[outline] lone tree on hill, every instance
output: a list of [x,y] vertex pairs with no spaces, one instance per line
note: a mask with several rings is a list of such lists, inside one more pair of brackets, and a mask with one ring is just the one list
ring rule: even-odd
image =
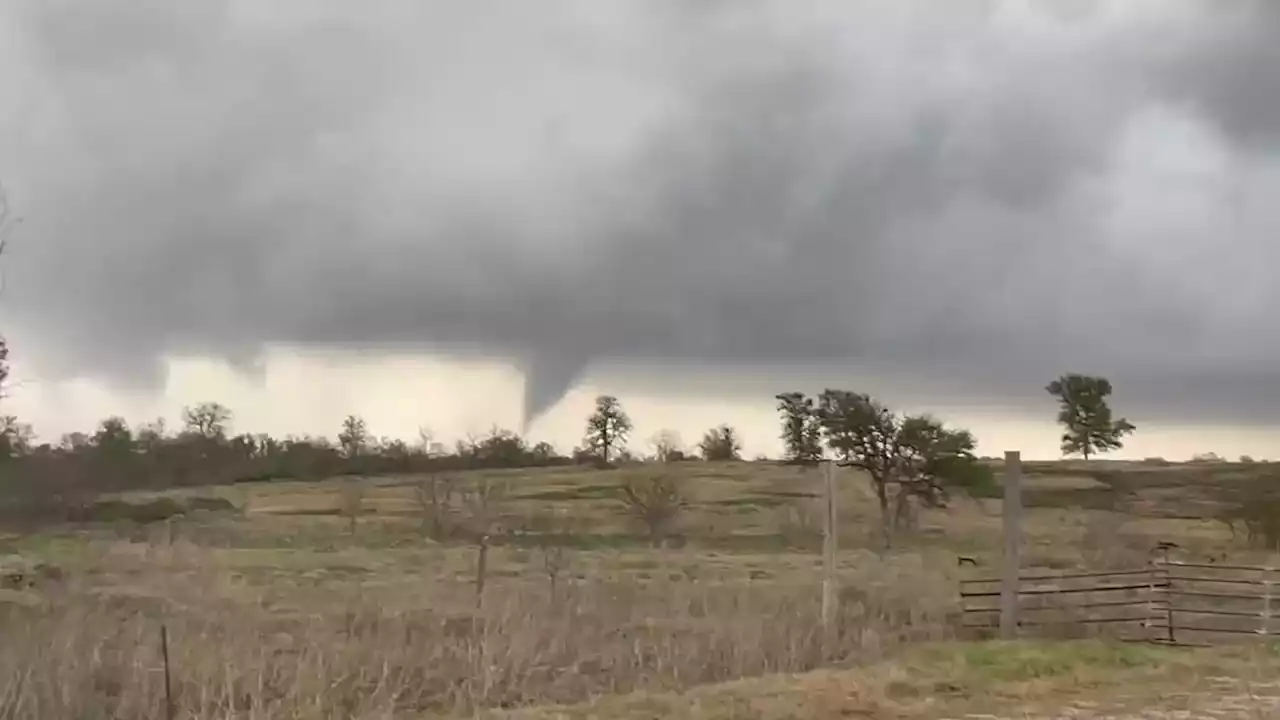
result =
[[609,395],[601,395],[596,398],[595,412],[588,418],[584,444],[604,463],[609,463],[613,451],[622,447],[626,442],[633,428],[632,422],[616,397]]
[[784,443],[787,462],[791,464],[806,465],[814,464],[821,460],[823,454],[821,445],[822,431],[821,420],[817,413],[813,399],[800,392],[790,392],[774,396],[779,403],[777,407],[782,416],[783,431],[780,437]]
[[931,416],[899,416],[865,394],[829,389],[821,394],[816,412],[828,446],[837,457],[840,465],[861,469],[869,476],[880,507],[883,543],[890,547],[895,530],[909,518],[910,501],[913,497],[928,507],[943,507],[948,497],[947,487],[976,487],[991,481],[991,471],[980,464],[974,453],[976,442],[970,431],[949,429]]
[[1087,461],[1092,455],[1122,448],[1122,438],[1136,430],[1135,426],[1123,418],[1113,420],[1111,409],[1107,401],[1113,390],[1111,383],[1106,378],[1076,374],[1066,374],[1048,384],[1045,389],[1059,400],[1060,408],[1057,419],[1066,428],[1061,440],[1061,449],[1064,455],[1080,454]]

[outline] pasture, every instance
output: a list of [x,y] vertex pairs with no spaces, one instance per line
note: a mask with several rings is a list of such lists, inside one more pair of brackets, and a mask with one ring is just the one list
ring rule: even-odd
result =
[[[1279,675],[1280,653],[1269,644],[1192,651],[1084,640],[978,644],[961,638],[956,595],[960,577],[996,571],[1001,544],[999,498],[955,497],[946,509],[924,509],[888,552],[878,549],[878,511],[865,478],[840,471],[839,635],[823,639],[819,616],[821,568],[820,473],[764,463],[685,463],[606,470],[575,468],[467,472],[450,476],[456,498],[444,524],[471,527],[483,520],[484,533],[441,533],[425,479],[412,476],[253,483],[119,496],[131,508],[167,503],[187,510],[169,519],[143,523],[123,517],[0,535],[0,707],[0,718],[165,718],[168,695],[178,718],[414,718],[443,716],[652,718],[949,717],[971,712],[1037,712],[1082,701],[1124,709],[1145,703],[1235,702]],[[1270,466],[1103,463],[1028,463],[1025,567],[1055,570],[1144,564],[1157,541],[1176,541],[1183,556],[1267,560],[1210,518],[1204,489]],[[686,502],[667,533],[655,539],[621,499],[621,486],[639,474],[672,476]],[[959,567],[959,556],[972,557],[980,567]],[[476,490],[494,489],[482,508]]]

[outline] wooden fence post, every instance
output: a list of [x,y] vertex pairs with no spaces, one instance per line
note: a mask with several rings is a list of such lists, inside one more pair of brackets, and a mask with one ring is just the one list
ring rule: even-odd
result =
[[1157,606],[1156,601],[1157,591],[1157,563],[1155,558],[1151,557],[1148,561],[1148,577],[1147,600],[1146,606],[1147,616],[1142,625],[1147,636],[1146,641],[1153,641],[1157,622]]
[[174,720],[176,712],[172,688],[170,655],[167,623],[162,621],[160,628],[161,651],[162,655],[165,709],[166,720]]
[[1000,637],[1007,640],[1016,638],[1018,633],[1018,607],[1021,537],[1021,518],[1022,512],[1020,451],[1005,452],[1003,488],[1003,514],[1004,552],[1001,591],[1000,616]]
[[1273,592],[1272,571],[1272,567],[1268,566],[1262,570],[1263,598],[1263,608],[1261,616],[1261,625],[1258,631],[1260,635],[1266,636],[1270,634],[1272,596]]
[[824,496],[825,501],[824,512],[823,576],[822,587],[822,621],[824,652],[828,656],[835,646],[837,598],[836,564],[838,540],[837,536],[838,518],[836,498],[835,462],[826,460],[823,464]]
[[1161,552],[1160,561],[1163,593],[1165,598],[1166,640],[1170,645],[1177,645],[1177,635],[1175,621],[1173,582],[1170,570],[1169,548],[1165,546],[1160,548]]

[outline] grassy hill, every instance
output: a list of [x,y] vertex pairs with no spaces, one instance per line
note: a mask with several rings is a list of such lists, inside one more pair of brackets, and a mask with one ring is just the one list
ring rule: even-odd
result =
[[[957,567],[957,554],[991,566],[1000,546],[999,499],[958,497],[946,510],[924,510],[890,553],[878,552],[876,508],[864,477],[841,472],[840,636],[824,641],[819,620],[819,474],[765,463],[693,463],[601,471],[579,468],[471,472],[453,475],[454,501],[443,534],[434,525],[427,479],[415,476],[247,484],[121,495],[99,521],[0,536],[0,695],[9,717],[163,717],[164,692],[159,627],[164,624],[179,717],[410,717],[556,704],[576,709],[531,711],[530,717],[645,717],[659,717],[812,717],[811,688],[870,687],[868,713],[925,712],[917,702],[983,645],[957,644],[957,581],[973,569]],[[1174,539],[1187,555],[1259,555],[1232,538],[1223,524],[1195,515],[1215,486],[1271,471],[1269,466],[1090,463],[1028,463],[1027,565],[1052,569],[1145,562],[1155,542]],[[688,502],[658,547],[621,499],[625,482],[657,475],[673,476]],[[481,512],[475,491],[485,486],[502,489]],[[1246,667],[1225,656],[1203,655],[1203,663]],[[482,518],[489,538],[482,554],[475,529]],[[784,678],[833,666],[861,669]],[[477,592],[477,569],[484,554],[483,592]],[[1084,669],[1058,673],[1076,679]]]

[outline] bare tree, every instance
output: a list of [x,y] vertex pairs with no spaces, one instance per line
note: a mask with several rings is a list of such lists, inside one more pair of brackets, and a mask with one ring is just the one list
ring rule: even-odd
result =
[[633,475],[623,482],[621,497],[629,514],[644,524],[648,530],[651,542],[656,547],[661,545],[672,525],[686,505],[677,480],[673,475],[662,473]]
[[550,515],[538,515],[530,518],[524,525],[524,530],[533,534],[537,546],[543,562],[543,568],[548,580],[550,600],[553,606],[558,604],[560,596],[560,577],[570,566],[570,556],[564,543],[566,538],[574,533],[577,527],[570,517],[561,509]]
[[183,415],[185,430],[207,440],[220,440],[225,438],[230,426],[233,414],[227,407],[215,402],[204,402],[192,407],[184,408]]
[[455,501],[457,497],[457,482],[455,477],[432,475],[422,480],[415,487],[415,493],[422,515],[422,526],[432,539],[438,542],[445,540],[451,532],[452,516],[455,512]]
[[1239,538],[1242,530],[1247,543],[1253,547],[1274,552],[1280,549],[1280,486],[1274,473],[1260,473],[1240,482],[1223,483],[1216,490],[1221,509],[1215,518],[1230,530],[1233,542]]
[[492,539],[503,531],[501,524],[501,504],[507,493],[507,485],[482,476],[464,493],[463,504],[466,513],[463,529],[470,540],[477,548],[475,584],[477,608],[482,604],[487,577],[488,563],[488,555]]

